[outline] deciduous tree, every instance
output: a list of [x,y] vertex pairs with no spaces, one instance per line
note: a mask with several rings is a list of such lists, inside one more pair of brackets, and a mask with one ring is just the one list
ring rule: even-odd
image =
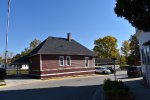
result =
[[140,61],[140,54],[139,47],[139,43],[137,39],[134,35],[132,35],[129,40],[130,42],[131,53],[130,54],[128,58],[128,64],[131,65],[138,65]]
[[21,54],[17,54],[16,57],[15,55],[11,61],[12,62],[19,58],[27,55],[36,47],[41,43],[41,41],[37,39],[34,39],[34,40],[30,42],[29,47],[25,48],[24,51],[21,52]]
[[103,58],[110,58],[117,57],[119,53],[119,52],[117,48],[117,39],[115,37],[109,36],[105,36],[105,37],[97,39],[97,41],[96,39],[94,43],[95,45],[95,46],[93,50],[98,54],[98,57]]
[[2,57],[0,57],[0,61],[2,61]]
[[127,64],[126,57],[124,56],[120,56],[120,65],[123,66]]
[[[31,41],[29,48],[31,50],[32,50],[36,47],[41,43],[41,41],[35,38],[33,41]],[[27,49],[26,47],[25,50]]]
[[124,41],[122,44],[121,50],[127,61],[127,59],[130,53],[130,42],[128,41]]
[[150,31],[150,19],[149,21],[150,17],[150,0],[116,0],[116,8],[115,6],[114,10],[118,17],[123,17],[131,23],[131,25],[140,30],[146,31]]

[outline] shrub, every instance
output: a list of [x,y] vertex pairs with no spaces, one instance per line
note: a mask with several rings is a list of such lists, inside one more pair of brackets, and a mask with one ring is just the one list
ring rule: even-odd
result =
[[0,69],[0,79],[4,79],[4,78],[6,75],[6,70],[1,68]]
[[129,92],[125,90],[121,89],[112,89],[114,90],[109,90],[108,92],[108,90],[104,92],[106,96],[111,97],[124,97],[129,96]]
[[121,81],[113,81],[109,79],[105,79],[107,80],[104,80],[104,87],[103,85],[104,92],[106,96],[116,97],[121,96],[121,97],[128,96],[129,96],[129,88]]

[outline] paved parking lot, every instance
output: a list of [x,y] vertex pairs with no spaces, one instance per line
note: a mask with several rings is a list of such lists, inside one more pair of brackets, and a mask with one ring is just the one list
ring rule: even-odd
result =
[[[101,78],[104,75],[93,75],[91,76],[73,77],[58,79],[47,80],[25,79],[6,79],[6,80],[9,84],[13,84],[15,85],[8,85],[8,87],[0,88],[0,95],[1,99],[6,100],[12,99],[13,100],[19,100],[21,97],[21,100],[31,99],[42,100],[40,99],[49,100],[95,100],[98,98],[99,100],[99,97],[97,97],[96,92],[97,90],[101,90],[100,87],[100,83],[102,83]],[[18,84],[15,84],[16,82]],[[30,83],[31,82],[33,83]],[[24,84],[21,84],[22,83]]]
[[[0,88],[0,95],[1,99],[6,100],[12,99],[13,100],[19,100],[21,97],[21,100],[31,99],[42,100],[40,99],[51,100],[100,100],[102,91],[102,86],[104,79],[108,78],[112,78],[110,79],[114,80],[114,75],[112,74],[108,75],[96,75],[77,77],[73,77],[56,79],[46,80],[28,79],[30,78],[24,77],[23,79],[17,78],[7,78],[6,81],[8,84],[8,86],[6,87]],[[142,95],[141,88],[143,92],[145,90],[141,87],[136,89],[135,88],[143,85],[138,81],[141,81],[142,78],[128,78],[126,74],[126,71],[120,71],[118,72],[117,73],[117,79],[120,80],[125,81],[127,85],[132,86],[131,89],[134,88],[132,89],[136,90],[136,98],[138,97],[140,92],[141,92]],[[148,99],[142,99],[143,100],[150,100]],[[150,93],[150,92],[145,92],[148,94]],[[147,98],[150,97],[146,95]],[[137,100],[142,100],[140,99],[136,99]],[[139,82],[138,84],[136,83]]]

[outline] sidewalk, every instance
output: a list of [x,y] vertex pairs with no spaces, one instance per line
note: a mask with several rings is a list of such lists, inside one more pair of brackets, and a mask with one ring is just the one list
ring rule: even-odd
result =
[[[5,80],[6,86],[4,87],[11,87],[21,85],[31,84],[34,83],[38,83],[43,82],[41,83],[48,81],[64,80],[68,79],[83,78],[87,77],[91,77],[104,76],[102,75],[97,75],[94,74],[90,75],[84,75],[70,76],[60,77],[56,77],[45,79],[36,79],[30,78],[25,75],[13,75],[7,76]],[[0,88],[4,88],[2,87],[0,87]]]
[[133,92],[135,97],[135,100],[150,100],[150,88],[144,87],[143,82],[142,84],[142,80],[135,80],[131,81],[127,81],[125,82],[130,88],[131,92]]
[[33,83],[40,80],[36,79],[34,79],[30,78],[25,75],[9,75],[11,76],[6,76],[5,80],[6,86],[6,87],[15,86],[26,84]]

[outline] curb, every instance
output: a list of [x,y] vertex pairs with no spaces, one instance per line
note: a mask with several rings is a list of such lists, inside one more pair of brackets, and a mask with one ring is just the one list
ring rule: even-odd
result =
[[42,79],[43,80],[47,81],[50,80],[59,80],[68,79],[81,78],[88,77],[86,78],[90,77],[103,76],[105,75],[100,75],[92,74],[88,74],[86,75],[78,75],[68,76],[58,77],[54,77]]

